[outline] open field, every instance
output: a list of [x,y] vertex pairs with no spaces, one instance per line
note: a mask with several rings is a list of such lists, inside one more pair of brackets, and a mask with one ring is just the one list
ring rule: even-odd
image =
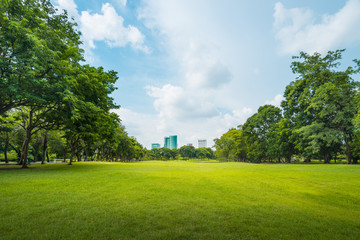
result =
[[19,166],[0,166],[0,239],[355,239],[360,239],[360,166],[338,165],[298,165],[225,163],[209,163],[174,161],[167,162],[153,161],[133,163],[74,163],[73,167],[63,164],[35,165],[28,169],[14,169]]

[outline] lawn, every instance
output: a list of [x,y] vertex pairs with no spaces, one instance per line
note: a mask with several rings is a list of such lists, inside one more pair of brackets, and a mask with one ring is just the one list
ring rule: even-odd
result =
[[338,165],[270,164],[217,163],[174,161],[152,161],[133,163],[74,163],[73,167],[65,164],[32,165],[30,169],[17,169],[17,166],[0,166],[0,239],[348,239],[360,240],[360,166]]

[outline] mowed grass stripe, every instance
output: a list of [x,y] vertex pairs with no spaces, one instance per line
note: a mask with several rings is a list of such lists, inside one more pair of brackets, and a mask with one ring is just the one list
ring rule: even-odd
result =
[[360,167],[344,165],[297,165],[222,163],[207,163],[176,161],[165,162],[159,161],[132,163],[76,163],[72,166],[61,164],[40,166],[36,165],[24,170],[0,170],[0,239],[360,239]]

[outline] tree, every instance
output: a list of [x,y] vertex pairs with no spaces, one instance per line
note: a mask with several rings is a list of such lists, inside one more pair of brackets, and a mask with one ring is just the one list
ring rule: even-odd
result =
[[113,71],[105,72],[102,67],[96,68],[85,65],[83,66],[78,66],[75,71],[74,78],[69,81],[69,88],[68,93],[64,99],[66,107],[63,110],[62,118],[64,122],[64,129],[66,133],[66,137],[71,147],[70,165],[72,164],[72,160],[76,149],[81,139],[87,142],[95,141],[95,139],[112,139],[115,135],[115,130],[118,125],[119,120],[116,114],[108,112],[112,109],[118,108],[118,106],[114,104],[113,99],[109,96],[115,89],[114,85],[117,79],[117,73]]
[[[359,61],[355,61],[358,67],[348,67],[343,71],[336,70],[340,65],[339,61],[344,50],[338,50],[336,51],[329,51],[326,56],[322,57],[317,53],[311,55],[301,52],[299,56],[293,58],[301,61],[294,61],[291,65],[293,72],[298,75],[297,80],[287,86],[284,94],[285,100],[281,103],[284,110],[285,117],[291,121],[295,128],[300,131],[303,138],[299,147],[305,154],[309,155],[306,151],[312,149],[309,153],[315,153],[314,150],[324,150],[322,153],[327,163],[329,152],[325,152],[325,149],[329,150],[330,141],[336,145],[334,137],[338,137],[337,142],[344,142],[346,149],[347,163],[351,163],[352,156],[351,145],[351,141],[354,130],[353,119],[356,113],[355,103],[356,83],[350,76],[359,72],[360,66]],[[315,137],[308,131],[317,129],[317,137]],[[317,139],[315,148],[313,139]],[[318,145],[323,143],[323,147]]]
[[296,150],[295,145],[298,138],[298,133],[294,132],[294,129],[289,120],[285,119],[282,119],[278,122],[277,122],[268,134],[268,146],[267,155],[271,158],[277,158],[280,163],[281,158],[284,158],[287,163],[291,163],[291,157],[295,154]]
[[180,146],[179,152],[180,156],[184,158],[190,159],[191,158],[196,158],[196,150],[194,146],[182,146],[181,148]]
[[15,0],[6,1],[2,0],[0,3],[0,115],[13,108],[23,106],[30,106],[36,104],[53,103],[55,99],[59,97],[59,92],[63,92],[64,88],[63,84],[64,78],[71,63],[76,62],[82,59],[82,50],[79,49],[80,41],[79,33],[74,28],[75,24],[69,21],[66,14],[57,14],[50,1],[25,0],[27,1]]
[[236,161],[245,161],[247,148],[245,140],[243,133],[242,126],[239,126],[238,129],[233,128],[229,130],[229,131],[222,135],[220,139],[216,139],[214,140],[217,154],[220,158],[224,158],[228,160],[232,159]]
[[[21,161],[23,161],[23,167],[26,167],[26,160],[30,141],[33,134],[43,128],[49,129],[57,122],[55,116],[63,105],[63,100],[68,90],[67,80],[71,77],[72,69],[82,58],[82,51],[79,47],[80,43],[79,33],[74,29],[75,23],[69,21],[66,13],[58,14],[50,1],[45,1],[28,0],[24,1],[16,0],[1,1],[0,34],[1,55],[0,60],[0,115],[13,108],[18,108],[23,112],[22,116],[29,119],[23,119],[23,124],[26,134],[22,149]],[[52,121],[49,120],[52,115]]]
[[249,118],[248,118],[242,128],[244,136],[246,140],[247,148],[247,156],[250,161],[255,162],[261,162],[266,159],[270,160],[273,156],[269,153],[270,140],[271,132],[275,130],[276,125],[282,118],[281,109],[272,105],[264,105],[259,108],[257,112]]

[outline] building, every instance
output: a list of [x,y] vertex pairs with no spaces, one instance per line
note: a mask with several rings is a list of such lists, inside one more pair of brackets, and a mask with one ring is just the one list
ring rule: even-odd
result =
[[168,137],[164,137],[164,147],[166,148],[173,149],[177,149],[177,135],[175,135]]
[[206,148],[207,146],[207,140],[205,139],[199,139],[198,142],[198,148]]
[[192,143],[188,143],[187,146],[193,146],[193,144]]
[[164,148],[170,148],[170,137],[164,137]]
[[153,143],[151,149],[161,148],[159,147],[161,147],[159,143]]
[[170,149],[177,149],[177,136],[175,135],[171,136],[170,137]]

